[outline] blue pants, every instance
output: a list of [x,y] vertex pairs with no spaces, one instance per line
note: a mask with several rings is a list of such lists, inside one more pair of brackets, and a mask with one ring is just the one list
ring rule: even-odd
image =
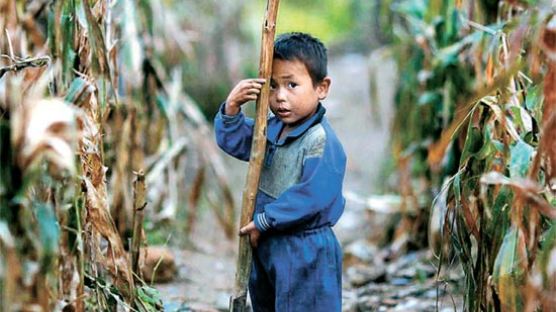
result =
[[269,311],[284,312],[294,312],[298,311],[309,312],[330,312],[341,311],[341,285],[342,253],[341,248],[331,228],[327,227],[287,235],[273,234],[261,238],[259,245],[253,252],[253,264],[249,284],[249,290],[254,312],[265,312]]

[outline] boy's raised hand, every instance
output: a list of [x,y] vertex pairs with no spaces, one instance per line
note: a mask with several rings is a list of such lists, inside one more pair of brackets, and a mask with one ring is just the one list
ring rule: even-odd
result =
[[260,236],[260,232],[256,227],[253,221],[252,221],[240,229],[240,235],[249,235],[250,241],[252,247],[255,248],[258,246],[258,241]]
[[236,115],[240,110],[240,106],[247,102],[252,100],[256,100],[261,91],[262,87],[266,80],[259,78],[253,79],[246,79],[239,82],[232,90],[228,96],[226,101],[225,110],[225,115]]

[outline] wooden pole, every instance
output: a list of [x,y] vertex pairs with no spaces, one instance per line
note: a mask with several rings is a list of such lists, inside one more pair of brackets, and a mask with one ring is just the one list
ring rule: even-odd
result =
[[[262,28],[262,38],[259,68],[259,77],[266,79],[266,83],[264,84],[256,103],[256,115],[250,161],[248,169],[246,184],[244,189],[242,201],[242,208],[240,220],[240,227],[244,226],[250,222],[253,214],[263,160],[265,153],[267,120],[270,94],[269,85],[271,75],[274,45],[275,29],[279,0],[267,0],[267,5],[264,22]],[[247,311],[246,299],[247,299],[247,289],[251,265],[251,249],[248,236],[241,236],[239,243],[239,250],[237,262],[234,289],[234,293],[230,300],[230,311],[235,312],[243,312]]]
[[136,173],[135,172],[136,177],[133,185],[134,193],[133,227],[132,241],[131,246],[131,255],[132,269],[139,277],[141,274],[139,265],[140,253],[140,249],[143,238],[142,234],[143,232],[144,209],[146,205],[145,197],[146,197],[145,177],[142,170]]

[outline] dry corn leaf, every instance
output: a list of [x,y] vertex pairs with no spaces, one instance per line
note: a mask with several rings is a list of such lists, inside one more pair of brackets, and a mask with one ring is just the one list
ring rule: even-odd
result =
[[73,173],[75,170],[75,155],[74,150],[78,137],[78,133],[76,125],[76,110],[60,99],[42,99],[38,100],[29,100],[24,103],[18,108],[13,116],[12,124],[13,132],[12,140],[18,148],[19,152],[17,160],[19,166],[24,170],[28,170],[42,159],[46,159],[56,166],[60,170],[66,169]]
[[545,27],[542,38],[541,44],[545,54],[548,58],[548,71],[544,79],[544,103],[542,141],[543,141],[541,153],[543,154],[546,161],[547,181],[554,189],[556,186],[556,116],[556,29],[556,14],[549,21]]
[[133,280],[130,269],[128,256],[124,249],[120,238],[110,215],[108,207],[106,194],[101,190],[97,190],[90,179],[84,178],[87,200],[86,205],[88,214],[87,218],[95,230],[103,236],[109,242],[109,247],[106,256],[104,257],[105,265],[110,271],[116,283],[121,290],[126,290],[129,292],[125,296],[127,297],[131,295],[131,289],[133,289]]

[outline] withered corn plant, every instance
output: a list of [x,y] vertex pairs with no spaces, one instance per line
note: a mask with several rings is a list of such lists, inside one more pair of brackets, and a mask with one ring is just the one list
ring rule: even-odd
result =
[[[156,291],[140,279],[140,247],[146,241],[140,224],[133,224],[132,212],[142,206],[149,219],[173,219],[178,209],[185,209],[188,199],[195,206],[204,191],[202,185],[216,180],[218,187],[205,192],[208,198],[224,199],[226,211],[217,210],[227,234],[232,235],[233,207],[230,192],[220,159],[215,155],[207,124],[195,104],[183,93],[179,74],[168,77],[163,62],[165,42],[157,42],[158,37],[171,38],[162,21],[168,13],[160,4],[147,1],[115,0],[20,1],[0,0],[0,311],[158,311],[163,307]],[[134,205],[133,175],[144,169],[147,192],[147,206],[138,203],[144,200],[144,184],[136,192]],[[133,267],[128,248],[133,238]]]
[[[1,157],[0,170],[1,174],[0,195],[0,247],[1,251],[0,276],[0,307],[1,311],[40,310],[49,310],[52,306],[50,295],[44,289],[51,289],[54,294],[58,290],[52,286],[57,284],[57,257],[67,251],[58,244],[62,232],[56,216],[66,214],[60,210],[70,210],[56,202],[68,193],[72,193],[72,188],[62,191],[63,184],[71,184],[71,175],[75,173],[74,152],[77,143],[76,118],[76,110],[59,98],[44,98],[41,88],[45,88],[45,81],[37,81],[43,74],[36,72],[33,77],[21,77],[5,80],[0,108],[1,112]],[[58,187],[54,180],[60,181]],[[29,83],[38,85],[30,87]]]
[[[556,146],[554,104],[556,100],[555,58],[556,38],[556,24],[555,9],[550,1],[461,1],[431,0],[427,1],[396,1],[394,5],[399,21],[395,31],[397,43],[396,50],[401,74],[397,103],[396,125],[409,125],[410,131],[397,132],[394,146],[403,169],[410,172],[407,185],[414,187],[416,181],[425,181],[423,189],[437,195],[432,205],[431,223],[447,239],[465,274],[465,311],[549,311],[554,308],[556,277],[554,268],[556,203],[554,199]],[[433,232],[430,237],[432,246],[438,243]],[[446,258],[450,255],[444,250],[441,257]]]

